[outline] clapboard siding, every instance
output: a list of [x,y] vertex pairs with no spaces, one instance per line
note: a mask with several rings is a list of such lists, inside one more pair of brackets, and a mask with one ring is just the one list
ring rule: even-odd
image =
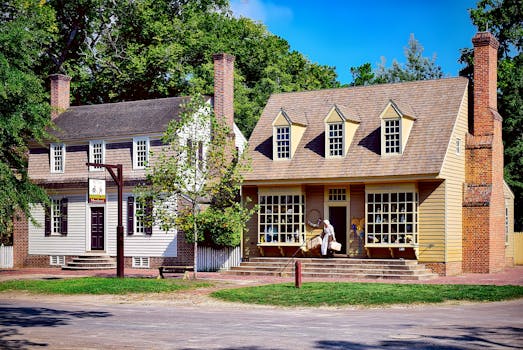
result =
[[445,182],[438,183],[418,183],[419,196],[419,261],[428,262],[444,262],[445,256]]
[[[123,211],[124,239],[124,256],[131,256],[166,257],[177,257],[177,234],[176,230],[167,233],[161,230],[156,226],[153,227],[152,235],[148,235],[138,234],[128,235],[126,226],[127,220],[127,198],[134,195],[129,192],[123,195],[124,206]],[[107,219],[106,217],[107,252],[111,255],[116,255],[116,239],[117,213],[117,193],[109,193],[106,211]]]
[[86,195],[77,195],[65,195],[55,198],[68,197],[68,234],[65,236],[45,236],[44,227],[44,220],[45,216],[43,207],[39,205],[35,205],[31,211],[39,227],[29,221],[29,254],[50,255],[73,255],[85,253],[86,249],[87,234],[86,225]]
[[[451,262],[462,261],[462,209],[463,187],[465,180],[465,141],[468,130],[468,95],[466,92],[463,98],[450,140],[441,172],[441,177],[445,179],[446,217],[446,252],[445,262]],[[459,139],[461,143],[461,149],[458,154],[456,147]]]

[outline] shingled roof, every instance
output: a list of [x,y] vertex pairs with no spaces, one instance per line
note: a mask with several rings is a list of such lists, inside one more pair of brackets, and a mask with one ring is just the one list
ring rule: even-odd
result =
[[[276,94],[271,96],[249,140],[249,153],[252,159],[252,170],[244,174],[246,184],[264,181],[286,181],[303,182],[307,181],[336,179],[355,180],[372,177],[391,176],[435,176],[440,172],[453,128],[456,122],[462,102],[467,93],[468,80],[464,78],[449,78],[444,79],[314,91]],[[334,106],[341,106],[357,112],[360,123],[348,152],[344,158],[325,158],[324,142],[325,134],[324,118]],[[380,114],[391,100],[406,114],[416,118],[403,154],[395,156],[381,156]],[[293,110],[296,114],[305,116],[308,124],[295,153],[291,160],[273,160],[272,149],[272,123],[282,108],[286,110]]]
[[85,139],[104,139],[122,136],[155,134],[164,132],[170,120],[179,116],[180,106],[183,102],[188,101],[189,97],[165,98],[93,105],[73,106],[53,120],[58,128],[51,133],[62,141]]

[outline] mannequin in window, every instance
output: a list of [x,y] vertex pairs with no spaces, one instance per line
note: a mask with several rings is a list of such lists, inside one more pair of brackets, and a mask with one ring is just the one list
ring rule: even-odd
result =
[[325,257],[330,256],[334,253],[329,249],[328,250],[329,242],[332,241],[336,241],[334,229],[332,225],[330,224],[329,220],[324,220],[323,223],[324,228],[323,229],[322,237],[321,254]]

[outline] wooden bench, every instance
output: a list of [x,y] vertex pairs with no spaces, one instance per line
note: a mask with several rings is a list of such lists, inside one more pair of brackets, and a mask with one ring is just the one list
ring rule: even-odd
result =
[[[194,266],[160,266],[158,267],[159,271],[159,278],[163,279],[165,273],[182,273],[186,274],[186,273],[194,270]],[[185,274],[184,277],[185,279]]]

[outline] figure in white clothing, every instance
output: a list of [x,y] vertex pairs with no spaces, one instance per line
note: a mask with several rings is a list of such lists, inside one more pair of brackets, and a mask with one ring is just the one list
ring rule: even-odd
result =
[[324,227],[322,235],[322,239],[321,252],[322,256],[327,256],[329,249],[328,249],[330,240],[331,241],[336,241],[334,229],[332,225],[330,224],[329,220],[324,220],[323,223]]

